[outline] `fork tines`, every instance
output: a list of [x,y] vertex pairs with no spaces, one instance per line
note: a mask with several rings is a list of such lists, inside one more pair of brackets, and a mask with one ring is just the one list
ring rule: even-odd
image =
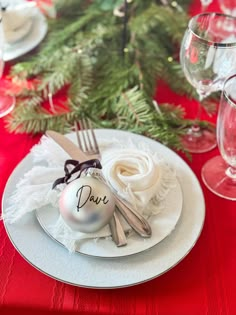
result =
[[78,145],[79,147],[84,153],[92,155],[99,154],[99,149],[95,135],[92,125],[90,121],[90,120],[84,118],[79,121],[79,125],[80,129],[79,131],[78,128],[76,121],[75,124],[75,128],[77,139]]

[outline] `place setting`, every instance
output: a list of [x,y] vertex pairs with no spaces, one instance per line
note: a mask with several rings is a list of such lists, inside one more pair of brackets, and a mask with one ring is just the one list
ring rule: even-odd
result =
[[[184,73],[174,81],[181,81],[184,76],[191,85],[182,89],[194,89],[199,99],[199,110],[195,120],[186,119],[180,107],[168,104],[160,104],[150,96],[154,86],[150,82],[149,74],[140,68],[139,51],[135,45],[139,45],[137,26],[132,20],[132,3],[125,2],[113,10],[101,7],[101,16],[120,29],[119,40],[113,41],[110,30],[96,24],[97,10],[89,5],[78,20],[72,22],[71,15],[66,16],[67,10],[58,9],[66,25],[60,44],[53,42],[62,29],[52,24],[54,35],[50,40],[46,39],[43,50],[36,57],[15,65],[15,80],[33,80],[31,87],[21,90],[17,95],[17,110],[12,112],[8,121],[17,132],[42,133],[41,139],[15,169],[7,182],[3,196],[2,216],[7,233],[13,245],[26,261],[43,273],[62,282],[87,288],[108,289],[131,286],[151,280],[169,271],[185,258],[195,245],[203,228],[205,217],[205,201],[199,181],[189,166],[174,150],[196,154],[205,153],[215,148],[217,143],[222,156],[209,161],[202,167],[202,178],[205,185],[218,196],[235,201],[235,147],[234,143],[235,101],[235,64],[234,53],[236,48],[235,33],[236,18],[222,13],[206,12],[196,15],[189,20],[180,45],[180,66]],[[21,56],[40,43],[47,33],[47,22],[34,3],[20,2],[2,9],[4,37],[4,61]],[[202,103],[212,94],[221,91],[221,96],[216,128],[213,124],[201,120]],[[173,56],[166,55],[161,59],[166,61],[164,68],[155,63],[157,52],[152,51],[147,54],[161,78],[163,69],[169,68],[168,76],[178,63]],[[15,14],[17,23],[21,21],[22,29],[16,36],[10,30],[17,26],[9,22]],[[58,94],[63,90],[68,100],[60,107],[57,103]],[[139,29],[152,37],[153,29]],[[114,46],[108,52],[106,47],[111,41]],[[20,18],[20,13],[25,5],[25,14]],[[45,101],[50,108],[44,107]],[[114,63],[118,67],[114,72]]]
[[235,314],[235,303],[232,293],[235,289],[235,254],[234,250],[236,221],[235,205],[236,193],[236,5],[234,0],[179,0],[175,1],[109,0],[0,0],[0,136],[2,140],[0,150],[1,171],[0,184],[1,203],[0,218],[0,314],[114,314],[147,314],[200,315]]
[[90,128],[63,136],[52,131],[47,131],[41,142],[33,147],[30,153],[16,168],[7,183],[3,199],[3,219],[8,234],[14,246],[25,259],[36,268],[50,276],[64,282],[85,287],[102,288],[112,288],[129,286],[152,279],[169,270],[185,257],[195,244],[202,230],[205,214],[205,208],[203,194],[197,179],[185,162],[175,153],[161,144],[145,137],[124,131],[101,129],[94,130],[101,155],[101,159],[92,159],[81,150],[76,143],[76,135],[80,134],[80,139],[83,140],[84,132],[92,132]]

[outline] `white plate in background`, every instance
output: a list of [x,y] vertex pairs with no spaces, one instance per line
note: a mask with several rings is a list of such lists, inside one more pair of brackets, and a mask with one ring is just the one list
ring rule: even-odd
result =
[[33,21],[31,30],[20,40],[12,44],[7,44],[7,42],[4,46],[4,61],[8,61],[13,60],[27,53],[36,47],[44,38],[47,33],[48,27],[46,19],[43,14],[42,14],[38,8],[34,8],[35,12],[34,16],[32,18]]

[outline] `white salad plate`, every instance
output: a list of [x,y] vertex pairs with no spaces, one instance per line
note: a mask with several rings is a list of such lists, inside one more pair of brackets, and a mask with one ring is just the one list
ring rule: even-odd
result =
[[[173,181],[170,189],[165,199],[159,205],[161,204],[163,209],[156,215],[151,216],[148,220],[152,229],[152,234],[151,238],[143,238],[135,233],[129,233],[128,242],[127,246],[121,247],[117,247],[111,238],[100,238],[95,240],[92,238],[88,238],[77,241],[76,247],[76,251],[82,254],[96,257],[111,258],[115,258],[127,256],[139,253],[145,250],[149,249],[157,244],[170,234],[175,227],[180,217],[183,203],[183,197],[181,187],[176,177],[173,174]],[[63,245],[60,237],[54,237],[53,232],[54,228],[53,228],[59,217],[59,209],[47,206],[44,207],[37,210],[36,215],[39,222],[47,234]],[[106,150],[113,150],[115,146],[114,141],[109,142],[104,137],[97,140],[102,148],[104,138]],[[67,135],[72,141],[76,143],[76,133]],[[125,230],[129,229],[129,225],[125,224]],[[127,142],[121,143],[121,145],[127,146]]]
[[[143,142],[159,155],[165,159],[167,163],[176,170],[178,181],[181,187],[182,195],[178,192],[176,196],[183,196],[183,201],[181,214],[174,229],[160,242],[155,246],[150,246],[150,249],[133,255],[128,254],[123,257],[103,259],[103,258],[86,256],[75,253],[68,253],[68,250],[47,235],[40,225],[36,217],[35,213],[30,213],[25,216],[14,224],[4,223],[10,239],[17,250],[29,263],[42,272],[60,281],[74,285],[93,288],[112,288],[125,287],[141,283],[157,277],[171,269],[187,255],[194,246],[201,233],[205,217],[205,206],[203,194],[199,183],[196,177],[190,168],[178,155],[168,148],[157,142],[145,137],[124,131],[101,129],[96,131],[97,138],[108,140],[112,137],[125,142],[130,139],[135,143]],[[8,205],[9,198],[16,188],[17,183],[24,173],[31,169],[33,165],[32,157],[30,153],[16,168],[13,172],[8,181],[4,192],[2,208],[3,208],[3,214]]]
[[43,40],[47,33],[48,27],[46,19],[44,16],[36,6],[34,9],[35,11],[34,17],[33,15],[32,20],[32,24],[31,28],[27,34],[21,39],[11,44],[6,43],[4,46],[4,61],[8,61],[13,60],[27,53],[39,45],[39,43]]

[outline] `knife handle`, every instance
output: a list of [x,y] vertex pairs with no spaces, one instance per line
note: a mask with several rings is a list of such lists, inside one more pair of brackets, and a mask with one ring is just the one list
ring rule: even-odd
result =
[[118,216],[115,210],[111,219],[110,220],[109,225],[111,232],[112,238],[116,245],[119,247],[127,245],[127,241],[125,233]]
[[[152,233],[152,232],[151,228],[147,220],[139,213],[134,209],[130,207],[119,197],[117,193],[113,191],[113,195],[115,199],[117,207],[117,208],[122,215],[130,226],[134,229],[136,233],[145,238],[147,238],[151,237]],[[108,185],[108,184],[105,178],[101,173],[98,178],[100,180],[104,183]]]
[[145,238],[147,238],[151,237],[152,233],[152,231],[150,226],[148,222],[143,216],[123,202],[123,201],[114,194],[114,195],[116,202],[117,207],[119,211],[125,219],[130,226],[134,229],[136,233]]

